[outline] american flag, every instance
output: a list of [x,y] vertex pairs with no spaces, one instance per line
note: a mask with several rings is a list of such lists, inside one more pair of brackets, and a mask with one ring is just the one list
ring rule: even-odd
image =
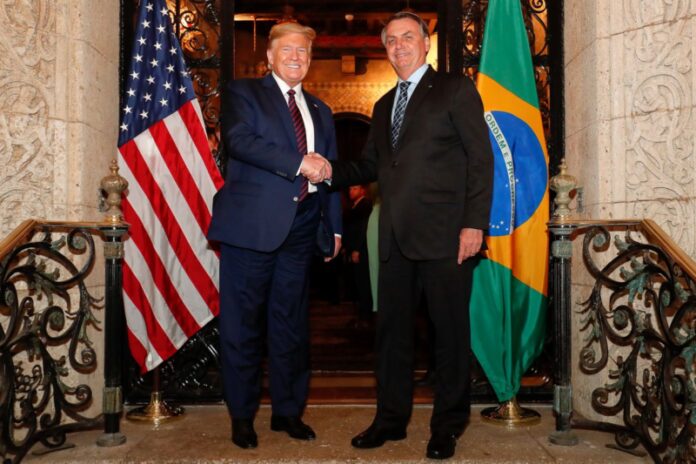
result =
[[153,369],[176,352],[184,342],[219,313],[218,275],[220,259],[209,246],[206,236],[211,216],[212,198],[223,182],[210,151],[201,113],[177,38],[173,32],[168,10],[163,0],[141,0],[124,105],[121,109],[121,121],[118,145],[120,173],[130,182],[123,203],[124,219],[130,224],[129,239],[124,243],[123,294],[131,352],[144,373]]

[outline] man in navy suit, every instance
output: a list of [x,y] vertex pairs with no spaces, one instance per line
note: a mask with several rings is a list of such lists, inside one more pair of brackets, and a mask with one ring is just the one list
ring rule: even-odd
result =
[[208,239],[220,243],[220,333],[224,395],[232,420],[232,441],[241,448],[255,448],[258,441],[252,422],[259,407],[264,334],[267,340],[269,381],[272,404],[271,430],[287,432],[293,438],[307,440],[315,439],[314,431],[300,419],[307,397],[310,372],[307,298],[309,265],[315,249],[319,226],[335,237],[333,256],[340,250],[341,218],[339,193],[328,193],[326,184],[311,184],[330,176],[330,166],[325,158],[335,159],[337,155],[335,130],[330,109],[317,98],[303,91],[301,83],[309,68],[314,30],[295,23],[281,23],[271,29],[267,54],[272,73],[261,79],[243,79],[230,82],[223,105],[222,135],[229,158],[225,186],[216,194]]

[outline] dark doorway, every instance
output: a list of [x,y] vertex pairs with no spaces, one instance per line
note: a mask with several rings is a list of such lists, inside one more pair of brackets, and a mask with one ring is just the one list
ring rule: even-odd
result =
[[[355,286],[351,267],[344,249],[336,258],[328,263],[317,257],[313,263],[310,284],[310,305],[312,340],[312,367],[314,371],[332,372],[353,371],[370,371],[373,367],[373,351],[374,328],[373,324],[358,324]],[[370,127],[370,118],[357,113],[338,113],[334,116],[339,160],[356,160],[360,158]],[[351,207],[347,192],[341,192],[343,212]]]
[[355,160],[359,159],[364,145],[367,139],[370,125],[370,119],[366,116],[356,113],[338,113],[334,115],[336,130],[339,160]]

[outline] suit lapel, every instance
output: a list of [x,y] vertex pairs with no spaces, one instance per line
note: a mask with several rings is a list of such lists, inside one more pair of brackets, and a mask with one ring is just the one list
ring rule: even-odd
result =
[[281,122],[292,146],[297,150],[297,140],[295,134],[294,128],[286,100],[280,89],[271,74],[269,74],[262,79],[262,86],[266,89],[269,97],[277,111]]
[[391,135],[392,115],[392,111],[396,94],[396,86],[386,94],[384,101],[387,106],[384,108],[383,115],[384,121],[383,126],[385,129],[384,135],[389,152],[393,154],[393,149],[391,145]]
[[[406,133],[410,122],[414,117],[425,97],[432,87],[432,81],[435,73],[430,66],[421,79],[408,102],[402,125],[400,129],[397,147],[400,145],[405,133]],[[391,129],[391,121],[389,126]]]
[[323,133],[323,127],[320,116],[317,103],[312,95],[303,90],[304,97],[311,116],[312,117],[314,133],[314,150],[319,153],[325,156],[326,147],[318,144],[324,140]]

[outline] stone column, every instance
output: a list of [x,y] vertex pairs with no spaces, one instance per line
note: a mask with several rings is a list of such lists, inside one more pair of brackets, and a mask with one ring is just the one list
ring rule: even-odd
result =
[[[696,2],[689,0],[565,0],[565,67],[566,157],[570,171],[584,188],[585,216],[598,219],[649,218],[659,223],[691,257],[696,257],[696,195],[694,143],[696,124],[694,117],[694,34]],[[577,316],[574,322],[574,385],[575,408],[591,418],[590,394],[594,388],[604,384],[607,379],[587,378],[577,370],[579,349],[582,341]],[[589,293],[588,282],[583,281],[580,259],[574,261],[573,303],[585,298]],[[580,256],[576,243],[575,256]]]

